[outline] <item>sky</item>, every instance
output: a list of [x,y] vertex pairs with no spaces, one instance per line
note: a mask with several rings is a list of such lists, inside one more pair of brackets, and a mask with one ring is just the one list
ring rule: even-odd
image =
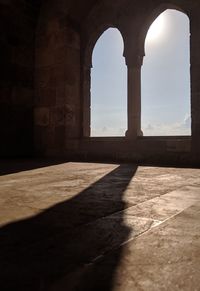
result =
[[116,29],[111,28],[104,32],[97,42],[93,52],[92,64],[93,66],[91,74],[91,136],[124,136],[127,126],[127,68],[125,64],[125,59],[123,56],[124,44],[120,32]]
[[[144,136],[187,135],[191,135],[190,98],[190,72],[189,23],[188,17],[183,13],[173,10],[166,10],[154,21],[147,34],[145,44],[145,55],[141,75],[141,105],[142,110],[141,119],[142,129]],[[102,34],[95,46],[93,53],[93,66],[91,76],[91,136],[124,136],[127,128],[127,69],[123,55],[124,44],[120,32],[116,29],[110,28]]]

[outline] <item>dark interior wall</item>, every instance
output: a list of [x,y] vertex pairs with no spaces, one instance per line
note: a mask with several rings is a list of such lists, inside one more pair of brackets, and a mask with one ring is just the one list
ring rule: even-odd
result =
[[31,155],[33,148],[33,109],[34,87],[34,54],[35,28],[38,11],[38,1],[18,0],[0,0],[0,68],[1,66],[0,75],[0,157]]
[[[81,155],[87,158],[92,154],[93,158],[107,156],[111,157],[124,156],[138,160],[149,158],[154,161],[157,156],[167,159],[182,160],[200,160],[200,116],[199,112],[200,96],[199,80],[200,72],[200,36],[199,32],[200,22],[199,14],[200,8],[199,0],[169,0],[167,4],[164,0],[141,1],[127,0],[72,0],[0,0],[0,62],[1,66],[0,75],[0,156],[19,156],[33,153],[38,155],[63,156]],[[135,140],[121,139],[96,140],[83,138],[83,131],[85,124],[83,116],[85,96],[90,94],[90,81],[91,53],[96,41],[103,31],[110,26],[117,27],[123,35],[125,47],[124,53],[127,65],[131,66],[141,60],[144,54],[143,43],[144,32],[148,29],[155,16],[162,12],[163,6],[179,8],[186,12],[190,18],[191,26],[191,75],[192,139],[145,139],[139,138]],[[89,108],[89,98],[86,106]]]
[[[71,158],[73,154],[80,156],[104,158],[106,156],[112,157],[125,156],[134,160],[143,160],[147,159],[154,160],[159,156],[160,161],[168,160],[189,162],[199,160],[200,123],[199,114],[199,86],[197,86],[200,73],[199,68],[199,28],[200,23],[198,15],[200,8],[198,1],[180,0],[165,1],[161,0],[147,1],[120,0],[84,1],[77,0],[71,1],[57,0],[59,1],[48,0],[43,2],[37,29],[36,40],[35,103],[35,147],[38,153],[46,155],[66,155]],[[192,138],[154,139],[145,139],[139,138],[135,140],[122,139],[83,139],[83,130],[85,126],[84,111],[88,110],[90,105],[90,72],[92,51],[96,41],[103,31],[110,27],[117,27],[123,36],[125,47],[124,55],[126,59],[127,66],[138,66],[144,55],[144,46],[145,34],[153,21],[161,12],[168,8],[179,9],[188,14],[191,22],[191,74]]]
[[69,1],[49,1],[43,3],[40,13],[40,18],[38,22],[36,37],[36,56],[35,79],[35,108],[34,112],[35,120],[35,145],[37,154],[62,154],[68,144],[66,141],[70,139],[72,142],[80,137],[80,118],[81,114],[80,95],[80,26],[78,21],[70,16],[71,7]]

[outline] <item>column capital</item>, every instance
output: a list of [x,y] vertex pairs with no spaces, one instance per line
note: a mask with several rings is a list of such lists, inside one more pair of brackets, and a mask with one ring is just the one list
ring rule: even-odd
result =
[[143,57],[145,56],[141,55],[134,55],[132,56],[125,56],[126,62],[127,67],[132,68],[141,68],[141,67],[143,63]]

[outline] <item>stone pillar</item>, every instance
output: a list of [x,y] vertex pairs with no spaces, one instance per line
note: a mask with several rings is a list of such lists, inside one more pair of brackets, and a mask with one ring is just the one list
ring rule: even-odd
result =
[[83,103],[83,110],[82,127],[83,137],[90,137],[90,126],[91,120],[90,116],[91,104],[91,88],[90,90],[91,84],[91,76],[90,78],[91,67],[89,66],[84,66],[83,71],[83,97],[82,95]]
[[141,64],[135,64],[133,65],[129,65],[127,66],[128,70],[128,128],[126,133],[126,137],[132,139],[136,139],[137,137],[142,135],[141,128]]
[[200,37],[199,33],[200,25],[200,21],[198,13],[195,9],[191,14],[191,49],[191,102],[192,124],[192,150],[196,161],[200,162],[200,81],[199,83],[200,77],[200,53],[199,55]]

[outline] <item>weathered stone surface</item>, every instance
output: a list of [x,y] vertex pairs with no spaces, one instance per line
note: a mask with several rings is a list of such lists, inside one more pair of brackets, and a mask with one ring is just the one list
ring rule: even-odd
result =
[[[134,161],[172,163],[177,164],[200,163],[199,146],[200,119],[199,110],[199,46],[200,42],[199,33],[199,11],[200,7],[198,1],[176,1],[176,3],[167,4],[161,0],[136,2],[131,0],[123,1],[104,1],[88,0],[83,2],[70,0],[46,1],[21,1],[17,4],[12,1],[1,1],[0,8],[0,17],[1,21],[0,32],[0,45],[1,49],[0,60],[1,67],[0,78],[0,98],[1,110],[6,113],[1,115],[0,134],[4,144],[0,150],[0,156],[18,155],[23,152],[60,154],[64,143],[56,142],[56,134],[64,141],[66,157],[73,156],[91,159],[130,160]],[[164,139],[154,138],[145,139],[136,135],[140,135],[140,99],[132,100],[134,105],[128,109],[128,129],[127,136],[121,143],[117,140],[83,140],[82,137],[88,137],[90,133],[90,72],[92,61],[92,54],[95,43],[104,30],[112,26],[119,29],[124,39],[124,55],[130,72],[138,72],[133,74],[133,90],[128,90],[129,99],[140,95],[140,69],[144,52],[144,42],[146,33],[155,16],[167,8],[179,9],[188,14],[190,18],[191,40],[191,101],[192,123],[192,137],[179,139],[173,138]],[[42,117],[34,119],[34,108],[45,108],[49,110],[49,122],[41,122]],[[24,127],[16,113],[21,112],[25,115],[29,107],[29,116],[27,124],[28,129],[25,133]],[[16,131],[23,132],[24,140],[22,145],[18,138],[12,139]],[[50,133],[54,132],[56,127],[65,126],[52,137]],[[72,147],[74,140],[79,140],[79,146]],[[14,115],[12,123],[7,115]],[[41,143],[45,136],[46,141]],[[63,138],[59,136],[63,132]]]
[[[132,161],[153,164],[200,165],[200,50],[200,2],[195,0],[158,1],[106,0],[73,0],[29,0],[0,0],[0,156],[4,158],[35,155],[67,157],[69,161],[73,159],[109,161]],[[141,290],[148,291],[167,290],[180,291],[199,291],[200,281],[200,236],[199,212],[200,204],[200,169],[156,167],[116,164],[79,163],[52,161],[42,161],[0,161],[0,290],[5,291],[123,291]],[[137,135],[140,131],[140,69],[144,52],[145,34],[155,16],[167,8],[178,9],[188,14],[190,21],[191,43],[191,93],[192,137],[156,137],[146,138]],[[124,40],[124,54],[129,74],[129,100],[134,106],[129,108],[129,130],[126,138],[90,138],[90,93],[92,54],[95,43],[101,34],[109,27],[119,28]]]
[[38,126],[47,126],[49,125],[49,121],[50,117],[49,108],[42,107],[40,108],[36,108],[34,113],[35,115],[35,124]]
[[199,235],[200,169],[192,169],[141,167],[132,165],[77,163],[52,162],[30,161],[14,163],[8,161],[0,164],[1,175],[0,180],[0,251],[1,265],[0,282],[2,290],[48,290],[62,291],[67,290],[174,290],[198,290],[199,282]]
[[0,138],[1,142],[0,149],[0,157],[7,156],[28,155],[33,154],[33,109],[32,111],[34,95],[34,59],[35,43],[34,39],[36,23],[37,23],[38,7],[33,2],[21,1],[0,1],[0,68],[1,66],[0,75]]

